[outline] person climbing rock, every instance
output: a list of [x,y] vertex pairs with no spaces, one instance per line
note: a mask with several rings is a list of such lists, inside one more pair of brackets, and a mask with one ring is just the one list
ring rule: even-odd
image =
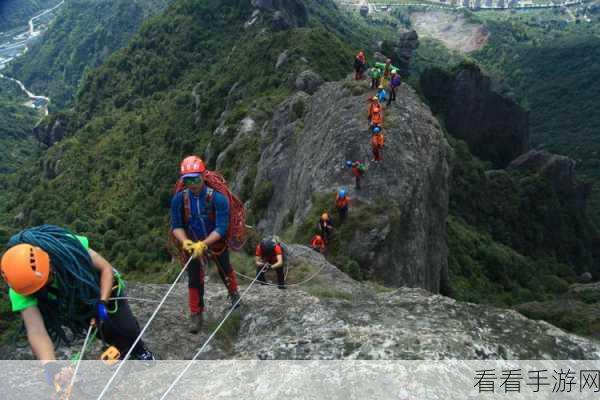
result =
[[327,212],[324,212],[321,216],[318,222],[317,227],[318,231],[327,245],[330,241],[331,237],[333,234],[334,227],[333,222],[331,218]]
[[381,84],[380,86],[379,84],[378,89],[376,96],[377,97],[379,102],[383,104],[386,100],[387,94],[385,89]]
[[366,59],[363,51],[360,51],[357,55],[354,61],[355,79],[356,80],[361,80],[363,79],[363,75],[366,69]]
[[383,123],[383,111],[379,99],[376,95],[372,100],[371,104],[369,108],[368,117],[369,126],[370,128],[376,125],[381,126]]
[[358,191],[360,188],[360,182],[362,178],[366,172],[366,168],[365,164],[360,161],[355,161],[353,162],[349,160],[347,161],[346,162],[346,166],[351,169],[351,172],[355,179],[355,187]]
[[392,101],[396,101],[396,93],[397,89],[401,84],[401,78],[397,71],[398,70],[393,69],[392,72],[389,89],[390,87],[390,94],[387,105],[390,105]]
[[257,246],[255,252],[256,275],[259,282],[266,284],[265,272],[270,269],[276,271],[277,275],[279,289],[285,289],[284,257],[284,251],[278,239],[273,237],[269,237],[263,239]]
[[381,82],[382,73],[381,69],[380,69],[376,67],[369,68],[368,75],[371,79],[371,89],[375,89],[379,87]]
[[371,144],[373,156],[374,157],[372,161],[377,162],[384,160],[381,153],[385,143],[383,132],[379,126],[375,126],[373,129],[373,134],[371,140]]
[[348,214],[349,204],[350,200],[347,194],[345,189],[340,189],[336,195],[335,204],[336,209],[340,218],[340,224],[345,222]]
[[[24,230],[11,237],[0,262],[0,274],[9,287],[9,298],[13,312],[20,312],[23,319],[29,343],[36,358],[41,361],[48,383],[62,386],[69,383],[73,372],[67,367],[63,368],[56,360],[55,348],[63,344],[70,344],[74,338],[84,337],[91,323],[95,326],[104,342],[117,348],[122,356],[128,352],[140,333],[140,328],[125,298],[124,284],[119,274],[105,258],[91,248],[87,237],[77,235],[63,228],[51,225],[45,225]],[[140,339],[132,352],[132,357],[139,360],[155,360],[154,356]]]
[[311,239],[311,248],[316,251],[322,254],[324,254],[326,250],[326,246],[325,242],[321,236],[317,234]]
[[388,58],[383,68],[383,69],[382,83],[385,88],[391,77],[391,73],[393,68],[392,65],[392,60]]
[[[171,233],[180,245],[183,253],[192,257],[187,269],[188,273],[188,288],[190,316],[190,333],[198,333],[201,329],[203,324],[204,300],[204,270],[203,265],[211,258],[214,262],[220,276],[227,288],[232,306],[239,306],[238,286],[235,272],[230,262],[229,249],[227,240],[231,227],[230,217],[232,210],[230,206],[233,200],[223,180],[213,178],[219,176],[207,170],[203,161],[195,156],[189,156],[182,161],[180,167],[180,180],[176,188],[176,192],[171,201]],[[183,256],[182,263],[188,258]],[[215,188],[219,182],[223,184]]]

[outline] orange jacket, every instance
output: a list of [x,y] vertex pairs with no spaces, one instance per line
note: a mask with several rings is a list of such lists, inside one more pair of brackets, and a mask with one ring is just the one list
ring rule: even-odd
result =
[[381,106],[378,102],[374,102],[369,109],[369,120],[370,118],[372,124],[381,125],[383,124],[383,111]]
[[373,148],[380,149],[384,147],[385,140],[383,135],[382,133],[378,133],[373,135],[371,140],[371,144]]
[[335,205],[337,209],[342,209],[349,206],[349,201],[350,200],[348,196],[343,197],[345,198],[340,198],[339,195],[336,195],[336,198]]

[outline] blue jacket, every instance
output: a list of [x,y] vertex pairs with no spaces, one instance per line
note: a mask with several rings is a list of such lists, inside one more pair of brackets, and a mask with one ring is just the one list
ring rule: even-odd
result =
[[[213,230],[220,234],[222,238],[225,238],[229,227],[229,204],[227,198],[222,194],[213,190],[212,199],[212,207],[206,207],[207,193],[207,186],[205,185],[202,191],[197,196],[188,190],[190,201],[191,214],[187,225],[184,220],[184,191],[178,193],[173,196],[171,203],[171,229],[184,228],[190,240],[204,240]],[[215,219],[211,218],[211,213],[214,213]]]
[[385,102],[386,98],[386,91],[383,89],[382,89],[377,92],[377,96],[380,102]]

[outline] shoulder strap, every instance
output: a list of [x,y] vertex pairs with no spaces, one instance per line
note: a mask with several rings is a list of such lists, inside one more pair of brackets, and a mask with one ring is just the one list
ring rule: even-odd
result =
[[188,224],[191,218],[191,204],[190,200],[189,191],[190,190],[186,189],[182,192],[183,200],[183,219],[184,225]]
[[215,206],[213,201],[215,192],[215,190],[207,185],[207,188],[205,198],[205,207],[210,210],[209,213],[209,218],[214,221],[216,220],[216,213]]

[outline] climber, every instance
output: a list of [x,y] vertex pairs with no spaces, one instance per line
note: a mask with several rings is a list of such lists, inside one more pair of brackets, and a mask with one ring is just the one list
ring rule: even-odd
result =
[[375,125],[382,126],[383,122],[383,113],[381,105],[377,96],[372,98],[371,106],[370,104],[368,115],[369,127],[371,128]]
[[396,69],[395,68],[392,72],[389,88],[390,88],[390,94],[387,105],[390,105],[392,101],[396,101],[396,93],[397,89],[401,84],[401,78]]
[[334,227],[333,222],[326,210],[321,216],[318,222],[317,228],[326,245],[328,244],[332,236]]
[[311,241],[311,248],[316,251],[322,254],[324,254],[326,250],[326,246],[325,242],[321,236],[317,234],[317,235],[313,236],[312,240]]
[[[172,233],[184,252],[188,254],[193,258],[188,267],[188,289],[190,316],[190,333],[198,333],[201,329],[203,324],[204,300],[204,270],[203,266],[209,258],[213,260],[221,278],[227,288],[232,306],[239,305],[239,296],[236,275],[230,261],[227,238],[231,225],[230,216],[232,199],[228,199],[228,194],[218,190],[207,179],[217,175],[207,170],[202,160],[195,156],[188,156],[182,162],[180,168],[181,177],[171,203],[171,227]],[[224,186],[223,191],[229,190]]]
[[275,270],[277,274],[278,284],[278,289],[285,289],[284,256],[284,251],[278,238],[276,237],[269,237],[263,239],[257,246],[255,252],[255,259],[257,279],[256,280],[266,285],[265,272],[270,269]]
[[[123,280],[106,259],[89,247],[88,239],[51,224],[24,230],[11,237],[0,263],[0,273],[9,287],[9,296],[13,312],[20,312],[23,319],[29,343],[34,354],[41,362],[49,384],[62,386],[69,383],[73,372],[70,368],[61,366],[56,360],[55,345],[68,344],[75,338],[82,337],[92,324],[96,327],[102,339],[108,344],[117,348],[122,355],[126,354],[140,333],[139,325],[132,313],[125,297]],[[140,340],[132,352],[134,359],[150,361],[155,357]]]
[[358,191],[360,188],[360,182],[362,178],[366,172],[366,168],[365,164],[360,161],[355,161],[353,162],[349,160],[346,161],[346,167],[351,168],[351,172],[355,179],[355,187]]
[[371,89],[375,89],[379,87],[380,85],[380,81],[382,76],[382,72],[379,68],[375,67],[369,68],[368,75],[371,79]]
[[371,141],[372,152],[374,157],[372,161],[376,163],[383,160],[381,153],[385,142],[383,132],[380,126],[373,126],[373,135]]
[[382,83],[385,87],[391,77],[391,72],[393,68],[392,65],[392,60],[388,58],[383,68],[383,81]]
[[379,102],[383,104],[386,100],[387,93],[386,93],[385,89],[381,84],[380,86],[379,84],[378,89],[376,96],[377,97]]
[[335,206],[338,212],[340,219],[340,224],[346,220],[348,214],[349,204],[350,199],[348,197],[345,189],[340,189],[336,195]]
[[363,79],[363,75],[366,69],[366,59],[363,51],[360,51],[357,55],[354,62],[355,78],[355,80],[361,80]]

